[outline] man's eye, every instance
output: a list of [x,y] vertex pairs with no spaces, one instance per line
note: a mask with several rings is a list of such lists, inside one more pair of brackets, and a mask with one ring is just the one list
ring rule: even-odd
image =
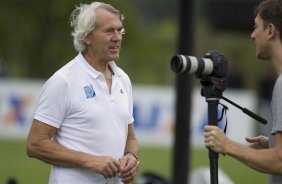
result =
[[114,31],[114,29],[108,29],[107,28],[106,33],[113,33]]
[[114,33],[121,34],[125,34],[125,29],[124,28],[120,28],[116,29],[112,28],[111,29],[107,29],[106,28],[105,33],[110,35],[111,34],[116,34]]

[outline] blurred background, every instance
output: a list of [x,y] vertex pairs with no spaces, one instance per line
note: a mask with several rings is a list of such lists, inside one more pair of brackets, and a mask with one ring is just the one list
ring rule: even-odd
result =
[[[0,7],[0,151],[0,183],[6,183],[9,178],[15,178],[19,184],[47,183],[49,175],[50,166],[38,160],[27,158],[25,151],[25,141],[30,125],[40,89],[46,80],[57,70],[78,54],[73,47],[69,17],[76,5],[91,1],[75,0],[0,0]],[[172,163],[175,114],[175,75],[170,68],[170,60],[177,52],[179,26],[179,1],[163,0],[104,0],[103,2],[111,4],[122,12],[126,18],[124,24],[126,31],[124,36],[120,59],[117,63],[130,77],[133,84],[134,94],[134,113],[137,135],[141,145],[140,156],[142,162],[139,175],[149,172],[154,173],[168,180],[172,178]],[[244,106],[268,119],[269,102],[276,74],[267,61],[258,61],[255,56],[255,46],[250,37],[253,26],[253,5],[258,2],[254,0],[195,0],[195,24],[194,53],[190,54],[202,58],[209,50],[220,50],[229,61],[228,89],[225,96]],[[198,168],[209,167],[208,152],[203,148],[202,137],[202,129],[207,119],[206,114],[207,110],[204,98],[200,94],[200,87],[198,79],[191,75],[193,82],[191,129],[192,142],[189,167],[191,173]],[[229,124],[228,135],[243,144],[245,136],[250,136],[260,133],[266,134],[268,127],[263,127],[239,111],[231,107],[228,116]],[[250,169],[229,157],[219,157],[219,168],[235,183],[266,183],[268,176],[257,172]]]

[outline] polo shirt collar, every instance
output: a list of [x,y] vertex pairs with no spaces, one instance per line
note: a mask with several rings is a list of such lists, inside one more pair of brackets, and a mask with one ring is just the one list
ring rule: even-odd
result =
[[[82,65],[82,68],[90,74],[93,78],[96,78],[102,73],[98,71],[94,68],[86,61],[81,52],[80,51],[77,57],[78,62],[81,67]],[[110,67],[114,73],[115,76],[116,74],[119,78],[121,76],[121,72],[119,71],[117,66],[115,62],[114,61],[110,61],[109,64]]]
[[114,61],[110,61],[109,64],[109,65],[112,70],[115,76],[116,75],[117,77],[121,77],[121,73],[119,69]]

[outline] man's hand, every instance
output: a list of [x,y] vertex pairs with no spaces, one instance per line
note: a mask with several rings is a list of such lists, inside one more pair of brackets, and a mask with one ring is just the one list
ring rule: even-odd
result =
[[123,183],[127,184],[133,181],[138,172],[139,166],[139,160],[136,159],[131,153],[127,153],[120,159],[121,171],[120,177],[121,177]]
[[269,138],[261,135],[262,136],[252,137],[246,137],[246,141],[250,143],[249,147],[256,149],[265,149],[269,148]]
[[88,162],[88,168],[93,171],[103,175],[106,178],[111,178],[116,176],[121,171],[121,167],[119,161],[116,160],[110,157],[106,156],[94,156],[96,157],[94,161]]
[[204,129],[205,130],[204,135],[205,148],[209,148],[218,153],[221,153],[226,154],[228,145],[229,144],[229,140],[220,128],[216,126],[207,125]]

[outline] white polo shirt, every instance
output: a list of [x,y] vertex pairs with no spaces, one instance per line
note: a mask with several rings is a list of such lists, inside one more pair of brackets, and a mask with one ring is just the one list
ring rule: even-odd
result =
[[[60,69],[44,84],[41,93],[38,106],[33,118],[59,129],[54,138],[59,144],[70,149],[84,152],[95,155],[111,156],[117,160],[123,156],[127,138],[128,124],[134,121],[132,114],[133,110],[132,91],[131,83],[129,78],[114,62],[110,62],[110,66],[114,74],[110,93],[103,74],[92,68],[84,58],[80,52],[75,58]],[[88,184],[98,183],[105,184],[107,180],[101,175],[85,169],[79,168],[66,168],[53,166],[50,177],[49,184],[75,184],[79,183]],[[114,178],[112,183],[116,182]]]

